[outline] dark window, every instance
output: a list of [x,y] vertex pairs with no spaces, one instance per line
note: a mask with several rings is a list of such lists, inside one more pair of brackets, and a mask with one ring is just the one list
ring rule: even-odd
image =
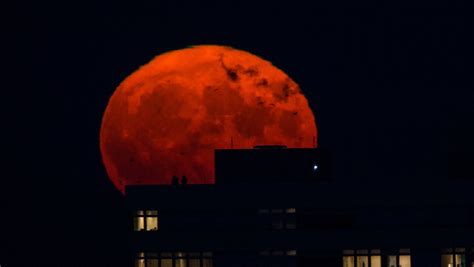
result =
[[263,220],[263,223],[271,226],[270,230],[294,230],[297,228],[296,219],[296,208],[273,208],[271,209],[267,208],[263,208],[256,211]]

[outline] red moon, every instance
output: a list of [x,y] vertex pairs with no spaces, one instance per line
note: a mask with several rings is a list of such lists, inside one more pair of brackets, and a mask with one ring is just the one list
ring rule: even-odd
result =
[[214,184],[214,149],[227,148],[251,148],[256,145],[284,145],[295,148],[314,147],[317,143],[317,130],[314,117],[307,100],[296,83],[282,71],[267,61],[247,52],[228,47],[207,45],[193,47],[169,52],[159,55],[126,78],[117,88],[110,99],[103,116],[100,133],[100,147],[104,164],[109,177],[116,187],[123,193],[126,185],[145,184],[170,184],[172,176],[180,176],[186,175],[190,184]]

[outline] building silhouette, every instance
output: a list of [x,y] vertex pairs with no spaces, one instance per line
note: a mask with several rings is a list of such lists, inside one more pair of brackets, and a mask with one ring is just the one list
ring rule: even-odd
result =
[[414,182],[401,181],[381,181],[377,183],[341,183],[331,178],[331,163],[327,154],[317,149],[287,149],[283,147],[257,147],[253,149],[215,151],[216,185],[191,185],[174,187],[166,185],[126,186],[126,196],[130,214],[130,234],[131,256],[134,266],[145,267],[275,266],[374,267],[474,267],[474,189],[472,182],[447,180],[445,184],[437,183],[422,187]]

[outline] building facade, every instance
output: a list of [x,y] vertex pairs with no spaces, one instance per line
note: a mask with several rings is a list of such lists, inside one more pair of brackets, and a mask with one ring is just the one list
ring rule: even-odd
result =
[[[377,184],[341,183],[316,175],[313,181],[306,179],[286,180],[284,174],[276,184],[267,179],[240,182],[225,183],[225,177],[216,177],[217,183],[212,185],[179,185],[127,186],[126,194],[130,215],[130,242],[135,266],[144,267],[276,266],[371,267],[474,267],[474,203],[471,183],[461,181],[442,184],[433,184],[426,188],[420,188],[409,182],[384,181]],[[317,155],[311,152],[307,164],[312,169],[324,168]],[[302,168],[301,163],[275,162],[275,164],[287,164]],[[235,163],[227,166],[238,166],[239,158],[231,157]],[[224,160],[216,154],[216,163]]]

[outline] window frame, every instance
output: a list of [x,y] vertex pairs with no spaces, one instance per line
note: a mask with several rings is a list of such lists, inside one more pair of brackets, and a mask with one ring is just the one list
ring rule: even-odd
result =
[[146,267],[149,260],[158,260],[158,266],[161,267],[162,265],[162,260],[171,260],[171,266],[174,267],[179,266],[175,263],[180,260],[184,260],[186,266],[190,266],[190,260],[199,260],[199,266],[204,267],[204,260],[210,260],[210,265],[213,266],[214,264],[213,257],[213,253],[210,251],[196,252],[177,251],[179,252],[139,252],[136,254],[137,256],[135,259],[135,266],[137,266],[138,261],[143,260],[144,262],[144,267]]
[[395,257],[396,265],[394,266],[400,266],[400,256],[409,256],[410,263],[410,267],[411,267],[412,263],[411,254],[411,250],[408,248],[393,250],[382,251],[381,249],[363,249],[358,248],[354,249],[346,249],[342,251],[342,265],[344,266],[344,262],[345,257],[352,257],[351,261],[353,267],[363,267],[358,265],[358,256],[367,256],[368,263],[366,267],[372,267],[372,256],[380,256],[380,266],[388,266],[388,260],[390,256]]
[[367,263],[368,263],[366,267],[371,267],[372,263],[372,256],[380,256],[381,258],[381,263],[383,267],[381,250],[379,249],[345,249],[347,250],[343,250],[342,264],[343,263],[344,265],[344,258],[347,257],[352,257],[352,266],[357,267],[361,267],[363,266],[358,266],[358,257],[361,257],[366,256],[367,258]]
[[463,267],[470,267],[474,265],[474,259],[471,259],[471,262],[469,262],[468,249],[460,247],[455,247],[457,248],[452,248],[442,249],[441,254],[441,264],[443,260],[443,256],[451,256],[452,258],[452,262],[453,266],[451,267],[456,267],[457,265],[457,257],[455,256],[461,255],[459,256],[464,257],[465,262],[465,266],[460,266]]
[[[159,230],[159,215],[158,210],[154,209],[140,209],[134,211],[133,220],[133,231],[138,232],[154,232]],[[147,222],[149,218],[156,218],[156,227],[152,229],[148,230],[148,222]],[[136,221],[140,221],[142,220],[143,222],[143,228],[141,229],[137,229],[136,225]]]

